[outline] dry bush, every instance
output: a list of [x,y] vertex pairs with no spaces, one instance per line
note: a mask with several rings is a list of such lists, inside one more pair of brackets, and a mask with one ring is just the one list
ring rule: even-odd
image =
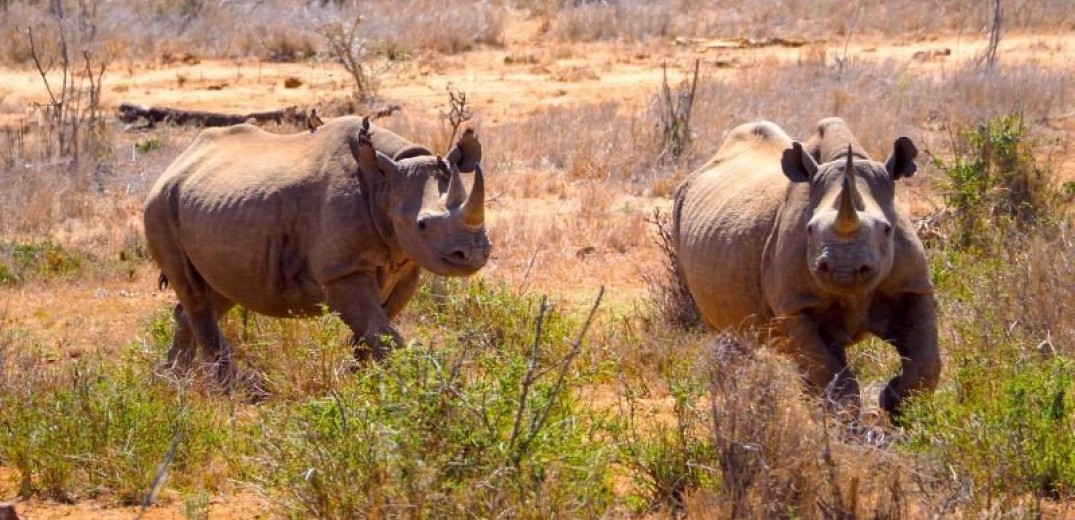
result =
[[818,401],[805,397],[800,375],[792,360],[764,346],[730,336],[669,333],[658,324],[635,335],[629,330],[625,342],[642,341],[647,357],[639,357],[637,344],[623,356],[620,366],[619,415],[625,419],[622,462],[631,472],[644,510],[666,511],[689,518],[901,518],[936,509],[935,499],[919,491],[916,481],[933,475],[917,471],[916,463],[890,447],[890,433],[878,428],[849,425],[826,415]]
[[654,210],[650,223],[653,227],[653,240],[661,254],[661,271],[654,273],[646,273],[643,277],[647,286],[649,302],[660,321],[667,325],[684,329],[695,329],[703,325],[699,311],[681,274],[671,218],[668,214],[663,214],[658,210]]

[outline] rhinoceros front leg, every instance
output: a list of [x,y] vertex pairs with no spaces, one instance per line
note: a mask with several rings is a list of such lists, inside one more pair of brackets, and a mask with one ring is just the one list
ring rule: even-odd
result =
[[830,338],[822,333],[818,323],[809,315],[797,314],[780,319],[780,323],[787,340],[783,350],[794,357],[811,389],[823,395],[827,403],[856,414],[861,403],[858,383],[847,363],[845,349],[848,338]]
[[937,386],[941,369],[941,362],[938,344],[935,303],[932,295],[908,295],[891,310],[891,317],[884,338],[896,348],[901,358],[901,373],[890,381],[880,396],[880,406],[894,417],[899,415],[902,403],[915,392],[932,392]]
[[386,314],[389,320],[394,319],[402,310],[413,297],[420,284],[421,273],[420,269],[415,268],[397,283],[384,306]]
[[344,322],[352,329],[353,335],[352,341],[356,359],[363,360],[370,358],[381,360],[388,352],[392,346],[402,345],[402,338],[391,325],[387,314],[380,301],[378,284],[373,276],[361,275],[354,275],[325,284],[327,302],[330,308],[339,314]]

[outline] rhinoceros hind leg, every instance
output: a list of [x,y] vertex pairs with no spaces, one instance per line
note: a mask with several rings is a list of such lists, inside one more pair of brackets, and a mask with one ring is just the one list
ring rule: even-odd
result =
[[166,368],[170,369],[182,376],[189,372],[194,360],[196,351],[196,344],[191,327],[181,304],[177,303],[173,310],[174,332],[171,346],[167,354]]
[[230,385],[234,376],[234,364],[231,347],[224,338],[217,322],[235,305],[218,293],[209,289],[207,297],[198,298],[195,304],[189,306],[182,303],[177,304],[173,312],[176,325],[172,346],[168,353],[168,366],[180,373],[190,370],[196,355],[196,345],[200,344],[205,358],[214,365],[218,382],[226,386]]

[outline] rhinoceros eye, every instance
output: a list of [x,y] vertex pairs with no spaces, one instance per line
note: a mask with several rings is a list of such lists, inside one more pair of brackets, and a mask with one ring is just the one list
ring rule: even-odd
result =
[[417,222],[417,226],[420,231],[426,231],[428,226],[427,221],[428,220],[424,218],[420,218]]
[[886,223],[883,227],[883,231],[886,236],[891,234],[892,232],[892,227],[891,225]]
[[812,223],[807,225],[806,230],[808,235],[812,235],[814,232],[814,223],[813,225]]

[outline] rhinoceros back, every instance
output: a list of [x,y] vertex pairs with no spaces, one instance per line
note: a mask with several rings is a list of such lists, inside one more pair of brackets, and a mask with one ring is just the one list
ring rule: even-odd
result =
[[757,326],[771,317],[761,290],[762,256],[788,185],[780,167],[781,153],[791,145],[791,139],[775,124],[763,121],[741,125],[730,132],[714,158],[680,185],[675,195],[674,228],[680,271],[706,323],[715,330],[734,329]]

